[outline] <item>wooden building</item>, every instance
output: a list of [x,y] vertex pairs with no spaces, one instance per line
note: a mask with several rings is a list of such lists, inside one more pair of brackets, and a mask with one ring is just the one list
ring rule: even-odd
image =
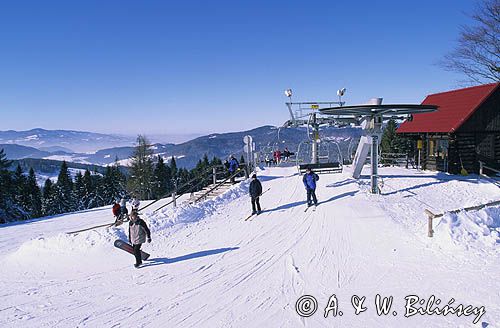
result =
[[451,173],[460,173],[462,166],[470,173],[479,171],[479,160],[493,168],[500,169],[500,83],[492,83],[483,85],[434,94],[428,95],[421,104],[431,104],[440,106],[436,112],[418,114],[414,115],[413,120],[402,123],[398,129],[397,133],[415,140],[422,140],[421,164],[424,169],[444,171]]

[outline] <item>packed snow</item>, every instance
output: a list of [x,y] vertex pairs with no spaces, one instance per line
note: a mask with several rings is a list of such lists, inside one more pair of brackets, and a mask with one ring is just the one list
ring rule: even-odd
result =
[[[246,221],[251,209],[248,194],[249,181],[240,182],[219,197],[190,206],[185,195],[177,208],[169,206],[155,213],[154,209],[170,200],[165,199],[144,210],[142,216],[151,228],[153,241],[142,248],[152,256],[141,268],[135,270],[133,256],[112,246],[115,239],[126,239],[126,225],[114,228],[101,228],[71,235],[66,232],[114,221],[109,207],[1,226],[0,243],[2,267],[0,277],[0,287],[3,302],[0,311],[0,327],[303,327],[498,327],[500,323],[500,291],[498,280],[500,269],[500,207],[489,207],[479,211],[445,215],[435,222],[433,238],[427,238],[427,220],[424,209],[439,213],[500,199],[500,188],[491,182],[473,176],[465,177],[397,168],[380,168],[382,195],[369,194],[368,167],[360,180],[353,180],[348,173],[320,175],[317,193],[320,203],[316,210],[306,210],[304,186],[295,168],[268,168],[257,173],[266,191],[262,198],[263,213]],[[442,301],[438,307],[468,305],[478,311],[470,315],[413,315],[405,318],[406,296],[415,295],[426,301],[433,295]],[[391,311],[386,315],[378,315],[374,305],[377,293],[383,297],[394,296]],[[319,307],[311,317],[300,317],[296,311],[296,304],[303,313],[311,309],[302,300],[304,295],[314,296]],[[351,300],[365,299],[366,311],[355,315]],[[337,315],[324,316],[329,300],[337,300]]]

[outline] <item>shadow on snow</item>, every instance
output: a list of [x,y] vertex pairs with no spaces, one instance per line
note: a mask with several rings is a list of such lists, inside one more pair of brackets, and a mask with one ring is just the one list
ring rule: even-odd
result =
[[144,267],[151,266],[161,265],[166,264],[170,264],[183,261],[214,255],[230,251],[239,249],[239,247],[232,247],[228,248],[223,248],[201,251],[184,255],[178,257],[172,258],[156,258],[148,260],[149,263],[144,264]]

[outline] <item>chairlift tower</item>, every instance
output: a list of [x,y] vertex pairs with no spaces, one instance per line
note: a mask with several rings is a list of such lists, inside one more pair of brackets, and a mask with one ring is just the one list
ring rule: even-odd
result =
[[319,158],[318,145],[321,141],[319,135],[319,129],[321,125],[331,125],[335,124],[335,120],[328,116],[323,116],[320,112],[322,108],[332,108],[332,106],[343,106],[344,104],[341,99],[347,89],[343,88],[338,91],[339,101],[307,102],[292,102],[292,90],[290,89],[285,90],[285,94],[289,99],[289,101],[285,103],[289,111],[290,119],[285,122],[282,127],[286,128],[295,127],[307,127],[308,131],[308,136],[311,141],[311,157],[310,164],[319,164]]
[[437,110],[438,106],[434,105],[398,104],[382,104],[382,98],[374,98],[368,102],[368,104],[363,105],[336,107],[319,109],[323,115],[330,115],[336,122],[355,122],[363,128],[365,135],[362,136],[355,155],[353,163],[353,171],[352,175],[355,179],[359,178],[363,167],[369,152],[371,153],[371,193],[379,194],[378,181],[378,170],[379,158],[378,160],[379,146],[383,130],[383,124],[384,120],[395,119],[407,119],[412,120],[413,114],[422,113],[433,112]]

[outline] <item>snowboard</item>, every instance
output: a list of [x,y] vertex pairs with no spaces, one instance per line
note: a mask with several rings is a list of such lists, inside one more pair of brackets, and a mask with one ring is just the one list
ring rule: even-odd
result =
[[[134,254],[132,245],[122,240],[119,239],[114,242],[114,246],[127,252],[131,254]],[[141,250],[141,256],[142,260],[147,260],[150,256],[151,255]]]

